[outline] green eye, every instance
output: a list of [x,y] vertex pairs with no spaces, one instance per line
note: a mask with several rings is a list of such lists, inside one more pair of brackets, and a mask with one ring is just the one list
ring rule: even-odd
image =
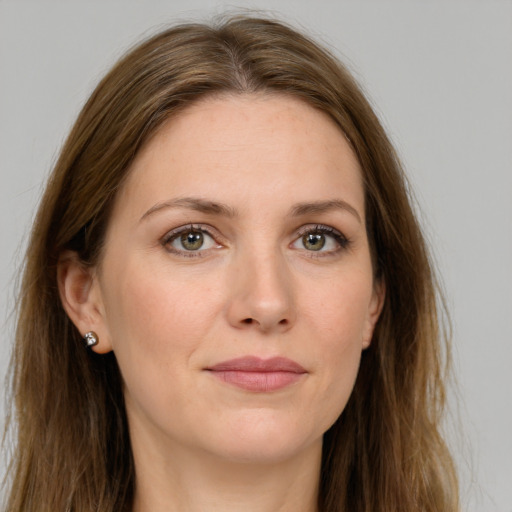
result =
[[193,253],[195,252],[199,254],[203,251],[213,248],[217,245],[211,235],[204,230],[190,226],[185,229],[180,229],[168,235],[163,241],[164,245],[168,247],[172,252],[184,254],[185,253]]
[[182,234],[179,239],[183,248],[189,251],[195,251],[199,249],[203,246],[204,242],[204,235],[202,232],[194,231],[190,231]]
[[325,246],[326,240],[325,234],[317,233],[307,233],[302,238],[302,242],[305,249],[312,251],[319,251]]
[[339,231],[329,226],[321,225],[307,225],[302,227],[299,231],[298,238],[290,245],[295,249],[302,250],[311,253],[319,253],[318,256],[334,255],[339,251],[348,247],[350,243],[348,239]]

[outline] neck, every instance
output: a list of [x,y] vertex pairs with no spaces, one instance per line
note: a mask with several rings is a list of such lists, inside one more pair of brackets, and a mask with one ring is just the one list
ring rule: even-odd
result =
[[215,456],[174,447],[172,456],[167,457],[162,451],[155,452],[146,444],[139,450],[137,446],[133,446],[136,471],[136,488],[133,512],[176,512],[186,510],[190,512],[227,512],[244,510],[246,512],[317,512],[318,489],[321,458],[321,442],[317,442],[296,455],[286,460],[258,463],[220,460]]

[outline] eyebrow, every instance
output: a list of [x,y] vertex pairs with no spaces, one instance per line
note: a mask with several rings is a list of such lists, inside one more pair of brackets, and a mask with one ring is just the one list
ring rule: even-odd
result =
[[162,202],[156,204],[143,214],[141,221],[153,214],[164,209],[175,208],[182,208],[200,212],[203,213],[231,217],[235,217],[237,214],[236,210],[224,204],[200,198],[188,197],[184,197]]
[[[224,216],[230,218],[236,217],[238,214],[237,210],[225,204],[200,198],[190,197],[183,197],[157,203],[144,213],[140,220],[142,221],[153,214],[164,209],[182,208],[200,212],[206,214]],[[335,210],[341,210],[346,211],[351,214],[362,224],[362,220],[356,209],[348,203],[340,199],[333,199],[333,200],[310,202],[299,203],[291,207],[288,215],[294,217],[304,216],[308,214],[323,213]]]
[[292,216],[300,216],[308,214],[323,213],[334,210],[341,210],[346,211],[351,214],[361,223],[363,223],[361,217],[356,209],[344,200],[338,199],[334,199],[332,200],[302,203],[292,206],[290,211]]

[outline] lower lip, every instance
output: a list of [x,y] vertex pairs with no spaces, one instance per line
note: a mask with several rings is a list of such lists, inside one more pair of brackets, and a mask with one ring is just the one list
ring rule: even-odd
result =
[[224,370],[222,371],[210,371],[214,376],[225,382],[246,390],[250,391],[263,393],[275,391],[286,387],[296,382],[301,378],[303,374],[299,373],[284,371],[258,372],[254,372],[235,370]]

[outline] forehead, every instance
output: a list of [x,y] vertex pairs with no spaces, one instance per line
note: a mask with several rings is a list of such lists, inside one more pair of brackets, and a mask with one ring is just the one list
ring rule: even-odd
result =
[[129,200],[133,207],[149,208],[153,202],[173,197],[194,195],[214,199],[243,208],[263,202],[275,205],[293,202],[330,199],[334,196],[341,196],[363,209],[364,198],[361,169],[356,157],[342,131],[329,116],[297,98],[279,94],[248,94],[208,97],[197,102],[166,122],[140,151],[131,167],[129,176],[120,194],[119,201]]

